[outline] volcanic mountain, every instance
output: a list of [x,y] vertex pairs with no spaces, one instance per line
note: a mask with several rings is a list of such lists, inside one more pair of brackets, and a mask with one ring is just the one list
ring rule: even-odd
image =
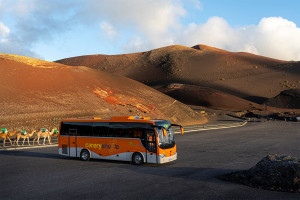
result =
[[84,66],[125,76],[144,83],[151,86],[166,85],[173,83],[179,83],[209,87],[235,95],[239,97],[256,101],[261,99],[273,97],[284,90],[293,88],[300,87],[300,62],[290,62],[269,58],[248,53],[239,52],[235,53],[203,45],[197,45],[192,48],[178,45],[174,45],[145,52],[131,54],[115,55],[89,55],[63,59],[56,62],[73,66],[83,65]]
[[[178,45],[174,45],[145,52],[131,54],[115,55],[89,55],[63,59],[55,62],[70,65],[83,65],[92,68],[128,77],[146,84],[157,89],[162,88],[160,91],[168,91],[163,89],[173,84],[183,84],[189,86],[180,88],[195,92],[197,87],[199,89],[198,93],[208,94],[218,91],[218,94],[225,93],[216,100],[203,95],[196,95],[200,103],[204,101],[209,102],[217,107],[223,107],[222,102],[223,98],[231,99],[234,95],[240,99],[238,108],[231,108],[234,110],[243,108],[247,105],[255,103],[264,103],[267,99],[278,95],[281,91],[300,87],[300,62],[284,61],[242,52],[231,52],[204,45],[197,45],[192,48]],[[173,97],[185,103],[189,104],[195,97],[183,98],[177,98],[181,95],[173,95]],[[242,101],[242,99],[252,101],[250,102]],[[237,98],[232,101],[236,102]],[[206,105],[199,103],[199,105]],[[200,100],[203,96],[204,99]],[[219,101],[220,105],[217,105]]]
[[138,82],[125,77],[95,70],[81,66],[74,67],[25,57],[7,54],[0,54],[0,67],[1,81],[0,90],[1,116],[0,123],[2,127],[11,128],[23,128],[30,129],[53,126],[58,126],[58,122],[63,118],[74,118],[99,117],[106,118],[118,115],[140,115],[153,118],[160,118],[169,119],[174,123],[184,124],[203,123],[205,119],[185,105],[153,89]]

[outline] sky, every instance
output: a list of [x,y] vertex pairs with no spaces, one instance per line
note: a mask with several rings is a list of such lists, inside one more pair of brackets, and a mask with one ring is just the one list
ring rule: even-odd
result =
[[247,52],[278,59],[300,61],[300,0],[171,0],[58,0],[0,0],[0,53],[14,54],[52,61],[75,56],[98,54],[104,54],[111,55],[140,52],[171,45],[182,45],[190,47],[199,44],[203,44],[235,52]]

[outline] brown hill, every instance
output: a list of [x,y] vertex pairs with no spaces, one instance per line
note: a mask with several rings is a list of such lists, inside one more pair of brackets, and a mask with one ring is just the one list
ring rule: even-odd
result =
[[156,87],[156,89],[172,97],[172,98],[177,99],[182,102],[189,105],[196,105],[196,106],[200,105],[208,108],[221,110],[234,111],[240,111],[258,109],[263,110],[264,106],[257,104],[230,94],[210,88],[199,86],[183,84],[178,84],[175,83],[164,86]]
[[59,63],[70,65],[81,65],[125,76],[147,84],[151,86],[164,85],[175,83],[182,83],[213,88],[239,97],[258,102],[267,98],[273,97],[284,90],[292,88],[300,87],[300,62],[290,62],[273,59],[248,53],[239,52],[235,53],[203,45],[197,45],[192,48],[176,45],[139,53],[110,56],[112,55],[100,55],[84,56],[69,58],[57,61]]
[[157,91],[134,80],[81,66],[73,67],[56,63],[39,60],[26,57],[6,54],[0,54],[0,72],[1,76],[0,95],[1,108],[0,112],[1,116],[0,123],[1,127],[12,128],[38,128],[42,126],[57,126],[61,118],[80,117],[90,117],[99,116],[104,118],[116,115],[137,115],[148,116],[152,118],[164,118],[169,119],[173,122],[183,124],[203,123],[205,119],[183,104]]
[[[281,94],[273,98],[267,100],[263,105],[252,102],[230,94],[217,90],[210,88],[199,86],[184,84],[173,83],[165,86],[158,86],[154,88],[186,104],[190,105],[199,106],[203,106],[212,109],[222,110],[229,111],[236,111],[234,112],[237,116],[246,115],[252,113],[251,115],[263,116],[266,117],[271,115],[275,116],[286,117],[294,117],[300,115],[299,102],[299,89],[295,90],[290,90],[282,92]],[[242,112],[235,112],[240,111]]]

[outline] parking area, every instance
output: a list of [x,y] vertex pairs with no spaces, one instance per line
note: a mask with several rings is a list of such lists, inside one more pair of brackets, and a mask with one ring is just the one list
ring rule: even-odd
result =
[[148,164],[140,166],[134,166],[127,162],[119,162],[100,160],[94,160],[87,162],[72,158],[64,157],[57,154],[57,147],[40,148],[4,151],[0,151],[1,188],[0,199],[69,199],[73,198],[82,199],[184,199],[299,199],[299,194],[277,192],[257,189],[234,183],[218,180],[217,175],[237,170],[248,169],[257,163],[260,159],[269,154],[276,153],[300,158],[300,123],[294,122],[251,122],[241,127],[196,132],[192,132],[184,135],[177,134],[175,138],[178,152],[178,161],[161,165]]

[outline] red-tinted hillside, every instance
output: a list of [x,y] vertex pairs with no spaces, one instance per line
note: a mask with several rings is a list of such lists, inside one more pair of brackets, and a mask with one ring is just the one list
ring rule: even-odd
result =
[[43,61],[26,57],[4,54],[0,54],[0,65],[1,83],[0,88],[1,118],[0,122],[2,126],[9,128],[24,127],[57,126],[58,121],[62,118],[77,117],[88,117],[99,116],[103,118],[110,117],[116,115],[137,115],[148,116],[152,118],[164,118],[180,124],[203,123],[204,119],[188,107],[181,103],[151,88],[133,80],[123,77],[95,70],[85,67],[73,67],[55,63]]

